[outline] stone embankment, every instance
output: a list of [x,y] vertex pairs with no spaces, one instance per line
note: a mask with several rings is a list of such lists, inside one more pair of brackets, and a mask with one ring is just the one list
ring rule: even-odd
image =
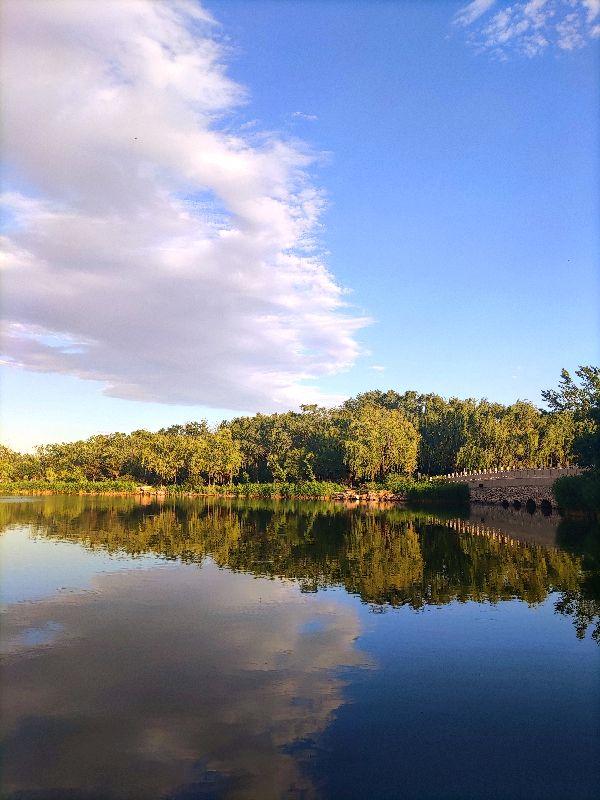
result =
[[500,504],[505,505],[524,506],[533,504],[537,507],[548,506],[556,508],[556,503],[550,487],[544,487],[523,484],[516,486],[496,486],[470,487],[470,494],[471,502],[488,505]]
[[144,485],[137,488],[137,493],[143,496],[158,496],[162,497],[166,496],[166,489],[161,486]]
[[388,490],[383,490],[360,492],[354,489],[350,489],[343,492],[336,493],[330,496],[332,500],[347,502],[381,503],[396,502],[406,502],[406,495],[392,492]]
[[552,491],[552,485],[557,478],[566,475],[581,475],[581,468],[569,466],[543,469],[510,469],[465,473],[457,473],[448,476],[444,476],[444,480],[462,482],[469,485],[471,502],[485,504],[522,505],[533,504],[537,507],[557,507]]

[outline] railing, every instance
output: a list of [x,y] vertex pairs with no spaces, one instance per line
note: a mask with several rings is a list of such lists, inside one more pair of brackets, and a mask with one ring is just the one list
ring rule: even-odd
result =
[[576,466],[569,466],[548,468],[532,469],[519,468],[512,466],[486,470],[468,471],[456,472],[441,476],[430,476],[427,480],[441,480],[471,482],[478,481],[482,482],[508,478],[556,478],[563,475],[576,475],[581,474],[583,468]]

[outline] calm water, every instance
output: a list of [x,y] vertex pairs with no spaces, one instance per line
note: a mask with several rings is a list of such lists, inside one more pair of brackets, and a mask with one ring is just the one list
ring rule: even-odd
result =
[[486,510],[461,519],[401,510],[350,509],[330,504],[292,504],[192,502],[142,505],[131,499],[51,497],[0,501],[2,592],[2,652],[3,795],[11,800],[191,800],[195,798],[397,798],[571,800],[600,796],[600,549],[598,537],[590,528],[536,515]]

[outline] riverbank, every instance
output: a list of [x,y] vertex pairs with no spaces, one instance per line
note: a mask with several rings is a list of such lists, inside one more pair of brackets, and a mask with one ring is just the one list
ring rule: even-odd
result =
[[56,494],[79,495],[132,496],[164,498],[203,497],[316,500],[337,500],[343,502],[398,503],[432,506],[467,507],[470,499],[469,489],[466,484],[417,481],[403,479],[392,483],[388,487],[375,484],[369,484],[353,488],[332,482],[309,481],[298,483],[253,483],[197,486],[182,486],[172,485],[162,486],[140,485],[131,481],[21,481],[0,483],[0,493],[7,495],[51,495]]
[[34,480],[4,481],[0,482],[0,493],[8,496],[17,495],[54,495],[58,494],[73,495],[95,495],[118,496],[128,496],[140,494],[141,487],[134,481],[128,481],[120,480],[86,481],[58,481]]
[[539,508],[546,512],[559,509],[568,515],[577,516],[590,512],[572,506],[563,507],[549,494],[551,502],[527,502],[531,492],[519,493],[472,488],[466,483],[430,480],[421,482],[399,477],[387,481],[386,484],[369,483],[356,487],[349,487],[335,482],[309,481],[294,483],[247,483],[216,485],[141,485],[133,480],[77,481],[0,481],[0,494],[34,496],[58,495],[136,497],[141,499],[212,498],[241,498],[270,500],[333,501],[342,503],[379,505],[392,504],[431,508],[465,509],[472,505],[492,507]]

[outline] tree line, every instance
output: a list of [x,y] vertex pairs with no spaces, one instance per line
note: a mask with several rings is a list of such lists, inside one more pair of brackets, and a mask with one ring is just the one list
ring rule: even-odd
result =
[[445,398],[435,394],[375,390],[360,394],[334,409],[305,404],[300,411],[238,417],[211,429],[205,421],[174,425],[152,433],[146,430],[93,436],[83,441],[42,445],[32,454],[22,454],[0,445],[0,477],[4,480],[111,480],[126,478],[147,484],[205,485],[238,482],[296,482],[316,480],[346,483],[381,482],[394,475],[439,475],[459,471],[514,467],[531,468],[593,462],[598,445],[600,394],[600,367],[582,366],[575,373],[577,380],[564,369],[558,387],[541,393],[549,409],[542,409],[525,400],[505,405],[484,400]]

